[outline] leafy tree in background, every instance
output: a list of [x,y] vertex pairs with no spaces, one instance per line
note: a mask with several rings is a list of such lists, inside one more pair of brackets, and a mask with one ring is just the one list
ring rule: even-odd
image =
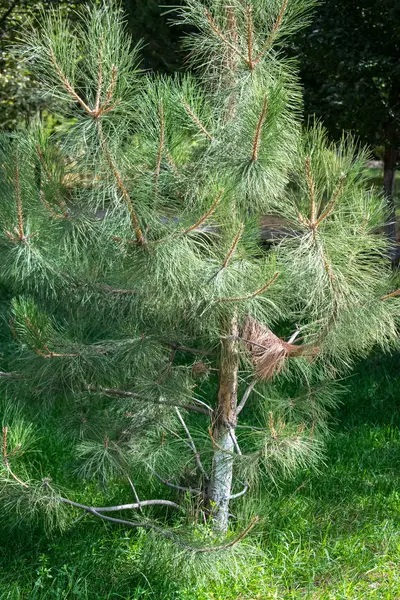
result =
[[14,129],[23,119],[28,118],[46,108],[49,104],[44,101],[40,86],[27,68],[20,63],[12,53],[12,49],[28,22],[35,22],[42,11],[48,11],[56,7],[61,10],[66,17],[73,18],[73,12],[82,2],[77,0],[0,0],[0,124],[3,129]]
[[[76,117],[76,124],[64,134],[48,137],[39,123],[2,139],[0,231],[1,280],[13,293],[7,326],[10,346],[3,360],[0,380],[10,401],[3,418],[2,493],[4,509],[17,510],[23,519],[41,513],[65,525],[71,505],[101,519],[132,527],[143,527],[197,552],[231,548],[251,530],[257,518],[251,513],[260,474],[288,474],[319,459],[329,411],[339,392],[335,379],[376,345],[387,348],[397,339],[398,292],[392,292],[386,240],[374,233],[383,218],[382,199],[367,188],[364,152],[358,153],[349,139],[332,146],[320,126],[301,134],[301,92],[292,63],[281,56],[281,44],[307,22],[311,3],[304,0],[205,2],[189,0],[178,12],[178,21],[199,31],[186,39],[186,48],[200,77],[150,77],[137,70],[138,58],[116,7],[82,11],[82,21],[73,27],[58,13],[47,16],[41,29],[27,33],[23,53],[48,97],[60,99],[66,115]],[[43,474],[40,460],[26,452],[35,431],[15,416],[15,398],[32,403],[68,403],[68,418],[60,421],[60,434],[76,439],[77,473],[110,486],[117,481],[127,499],[105,508],[67,497]],[[268,212],[286,220],[289,235],[270,250],[261,244],[259,219]],[[207,547],[195,537],[204,519],[219,534],[227,533],[231,511],[235,511],[238,533],[229,541]],[[145,472],[159,493],[164,485],[163,499],[145,499],[137,482]],[[185,516],[161,518],[160,507]],[[138,511],[139,518],[115,517],[126,511]]]
[[381,145],[384,149],[384,190],[389,203],[390,211],[386,231],[392,241],[396,241],[396,217],[393,195],[396,165],[400,146],[400,5],[397,0],[359,0],[350,2],[346,0],[326,0],[317,8],[312,24],[298,36],[297,52],[301,55],[301,74],[305,89],[305,104],[307,113],[321,118],[331,134],[338,138],[343,130],[354,132],[362,142],[374,147]]

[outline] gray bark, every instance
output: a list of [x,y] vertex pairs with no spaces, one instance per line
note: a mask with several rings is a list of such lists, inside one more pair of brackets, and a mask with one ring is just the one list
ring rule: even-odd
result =
[[239,356],[238,349],[238,327],[237,320],[234,316],[230,324],[229,339],[224,339],[222,343],[222,352],[219,376],[219,384],[218,403],[215,413],[212,432],[214,447],[214,451],[211,480],[209,486],[208,495],[212,509],[214,528],[217,532],[226,533],[228,528],[229,514],[229,503],[231,495],[233,472],[234,434],[237,418],[236,413],[237,405]]

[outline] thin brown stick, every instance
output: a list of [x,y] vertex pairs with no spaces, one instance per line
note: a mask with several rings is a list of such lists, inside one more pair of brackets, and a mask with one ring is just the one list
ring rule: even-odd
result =
[[106,111],[105,109],[111,102],[116,87],[117,79],[117,72],[118,72],[117,68],[113,63],[112,67],[112,71],[111,80],[107,91],[105,100],[103,106],[103,111],[101,112],[105,112],[109,110],[109,107]]
[[185,234],[187,234],[199,228],[215,211],[223,195],[224,191],[222,188],[218,194],[216,198],[208,211],[193,225],[187,229],[182,232]]
[[137,241],[140,245],[145,245],[145,239],[141,229],[138,217],[134,208],[133,203],[127,190],[121,175],[118,170],[114,162],[107,146],[101,123],[100,121],[97,121],[97,125],[101,146],[106,157],[107,161],[116,181],[118,187],[124,199],[131,217],[131,222],[134,229]]
[[247,24],[247,37],[248,59],[248,65],[250,70],[252,71],[254,67],[253,60],[253,28],[252,11],[252,7],[249,5],[246,6]]
[[275,22],[270,34],[267,39],[254,63],[255,66],[257,66],[264,56],[267,50],[271,47],[278,32],[281,26],[288,4],[289,0],[284,0],[279,14]]
[[218,27],[216,23],[208,9],[205,9],[206,17],[212,29],[217,36],[232,50],[248,65],[248,60],[236,46],[232,43],[225,36]]
[[159,109],[160,133],[159,147],[158,152],[155,173],[155,178],[156,188],[157,188],[159,176],[160,175],[161,165],[164,147],[165,139],[165,126],[164,111],[163,104],[164,103],[160,102]]
[[400,289],[398,289],[388,294],[383,296],[379,299],[384,300],[385,300],[396,297],[400,296]]
[[262,129],[264,124],[267,112],[268,106],[268,101],[267,96],[265,96],[262,109],[254,138],[253,143],[252,162],[257,161],[258,157],[261,138]]
[[99,113],[100,106],[100,102],[102,89],[103,75],[103,61],[102,57],[103,51],[103,45],[104,41],[101,37],[99,49],[98,70],[98,80],[96,97],[95,104],[95,111]]
[[333,197],[331,201],[325,210],[319,217],[315,222],[315,227],[318,227],[322,221],[326,219],[332,212],[338,199],[339,199],[341,195],[343,190],[345,177],[342,176]]
[[240,297],[222,298],[215,300],[215,302],[226,302],[243,301],[250,300],[261,294],[269,288],[276,280],[279,276],[280,274],[278,271],[271,280],[266,283],[263,287],[250,294],[249,295]]
[[222,265],[221,270],[226,268],[228,265],[236,249],[243,234],[244,229],[244,225],[243,222],[240,226],[240,227],[226,256]]
[[306,176],[310,200],[311,204],[311,208],[310,223],[312,227],[315,227],[316,208],[315,191],[315,186],[311,170],[311,162],[310,157],[307,157],[305,163],[306,172]]
[[8,461],[7,444],[8,426],[4,426],[2,429],[3,434],[2,449],[2,461],[4,466],[9,474],[15,481],[26,489],[30,488],[27,484],[17,477],[13,472]]
[[23,211],[21,193],[20,189],[19,174],[19,169],[17,165],[14,171],[14,175],[15,195],[17,212],[18,226],[18,234],[21,241],[25,239],[24,229],[23,222]]
[[68,79],[63,72],[57,61],[56,57],[53,50],[51,48],[50,53],[50,57],[59,78],[64,85],[67,91],[71,98],[72,98],[81,105],[81,106],[88,114],[92,116],[93,112],[90,108],[84,101],[76,92],[71,84]]
[[211,141],[213,141],[213,138],[206,128],[192,109],[189,104],[183,101],[182,103],[185,110],[195,124],[202,133]]

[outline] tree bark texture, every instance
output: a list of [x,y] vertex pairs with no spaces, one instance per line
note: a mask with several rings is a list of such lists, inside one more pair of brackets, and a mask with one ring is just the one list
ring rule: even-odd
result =
[[218,401],[212,431],[214,450],[211,481],[209,487],[209,498],[212,509],[214,528],[217,532],[226,533],[229,519],[229,501],[231,495],[233,472],[234,434],[237,419],[236,414],[237,404],[239,359],[238,342],[238,327],[237,318],[234,316],[230,324],[229,338],[223,340],[222,345],[219,375],[219,384]]

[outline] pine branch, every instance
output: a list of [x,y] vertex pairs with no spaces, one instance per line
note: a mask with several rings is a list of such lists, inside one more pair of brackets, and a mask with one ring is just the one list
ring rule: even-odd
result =
[[185,234],[187,234],[199,228],[215,211],[223,195],[224,191],[225,190],[221,190],[208,211],[193,225],[187,229],[182,232]]
[[398,289],[388,294],[381,297],[380,299],[384,301],[385,300],[396,297],[400,296],[400,289]]
[[58,63],[55,55],[53,49],[50,49],[50,57],[57,74],[60,80],[63,84],[67,91],[70,97],[78,103],[91,117],[93,112],[90,108],[84,101],[77,93],[62,70]]
[[8,457],[9,457],[7,448],[7,444],[8,426],[4,426],[2,430],[3,434],[2,449],[2,461],[5,468],[11,477],[19,484],[26,489],[29,488],[28,484],[24,482],[15,475],[12,470],[9,463]]
[[244,224],[242,223],[239,228],[238,232],[235,237],[231,246],[224,260],[222,267],[221,267],[220,271],[226,268],[228,265],[233,256],[241,238],[243,234],[244,230]]
[[194,112],[188,103],[184,101],[182,101],[183,106],[188,115],[189,115],[194,123],[203,134],[211,141],[213,141],[213,137],[202,123],[198,117]]
[[310,224],[312,228],[315,228],[316,207],[315,190],[315,186],[311,170],[311,164],[310,157],[307,157],[305,162],[306,174],[307,183],[309,192],[309,196],[311,204],[311,209]]
[[262,109],[254,138],[253,143],[252,162],[258,161],[259,149],[260,143],[262,130],[265,120],[267,113],[268,105],[268,101],[267,96],[265,96]]
[[214,32],[221,40],[222,42],[232,50],[248,65],[248,60],[236,46],[232,43],[225,36],[218,27],[209,10],[206,8],[205,10],[206,16],[211,28]]
[[279,14],[275,22],[271,32],[261,50],[259,54],[254,63],[256,67],[265,55],[267,51],[272,45],[279,30],[281,26],[285,13],[287,9],[289,0],[284,0]]
[[342,175],[336,190],[332,199],[323,213],[319,217],[315,222],[315,228],[317,228],[321,223],[324,220],[331,214],[334,208],[337,201],[340,197],[342,193],[345,179],[345,175]]
[[253,57],[253,28],[252,11],[252,7],[249,5],[246,6],[247,26],[247,41],[248,57],[248,61],[247,61],[250,71],[254,70]]
[[133,226],[138,243],[141,245],[145,245],[145,239],[141,229],[138,217],[134,208],[133,203],[120,173],[117,168],[108,149],[102,127],[101,122],[97,120],[97,125],[101,146],[119,189],[124,199],[131,217],[132,226]]
[[[67,207],[64,201],[60,199],[58,202],[58,206],[63,213],[62,215],[57,214],[46,200],[44,196],[44,192],[40,189],[40,198],[42,202],[45,207],[54,217],[59,219],[68,217]],[[37,155],[38,155],[41,165],[44,171],[49,182],[54,183],[54,179],[47,165],[43,154],[39,144],[35,145]]]
[[169,406],[176,407],[195,412],[209,416],[211,411],[203,405],[187,405],[182,403],[166,401],[156,400],[145,398],[134,392],[125,391],[119,389],[105,388],[98,386],[98,387],[90,385],[86,387],[88,391],[96,393],[101,393],[110,396],[122,397],[127,398],[136,398],[143,401],[162,406]]
[[240,297],[222,298],[215,300],[215,302],[233,302],[250,300],[256,297],[264,292],[276,281],[279,276],[279,272],[277,272],[271,280],[266,283],[263,287],[248,295]]
[[155,172],[155,179],[156,189],[157,189],[160,172],[163,153],[165,140],[165,124],[163,104],[164,103],[160,102],[159,109],[160,133],[159,149],[158,150],[157,160]]

